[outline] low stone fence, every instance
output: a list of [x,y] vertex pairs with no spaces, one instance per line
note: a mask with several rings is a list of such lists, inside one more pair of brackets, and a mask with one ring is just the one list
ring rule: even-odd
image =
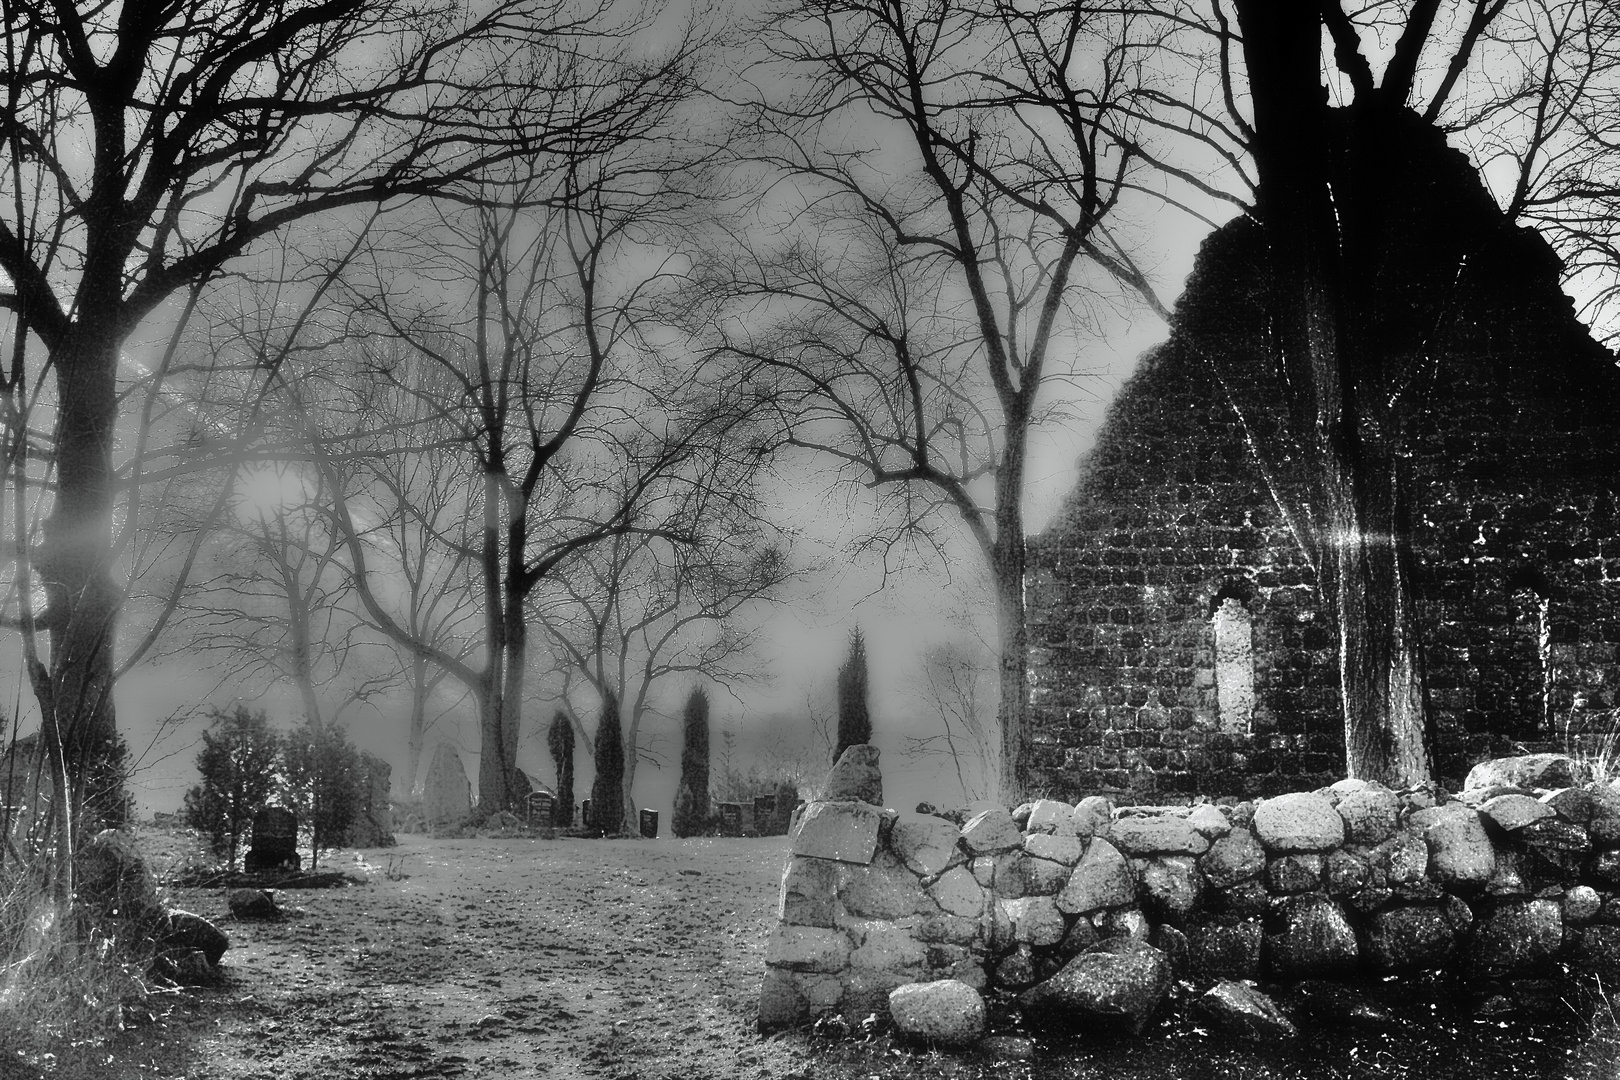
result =
[[1399,792],[1357,779],[1248,804],[1116,808],[1100,796],[1070,804],[1049,800],[955,817],[883,810],[874,750],[863,777],[851,783],[847,757],[829,776],[829,799],[806,805],[795,822],[760,1003],[759,1025],[767,1031],[835,1011],[854,1017],[889,1010],[891,992],[904,985],[951,979],[950,989],[1017,991],[1027,1012],[1089,978],[1098,1012],[1140,1026],[1176,977],[1219,989],[1247,980],[1289,981],[1370,976],[1443,968],[1472,981],[1533,975],[1560,961],[1600,971],[1620,968],[1620,785],[1583,782],[1577,764],[1557,754],[1505,759],[1477,766],[1459,796],[1429,787]]

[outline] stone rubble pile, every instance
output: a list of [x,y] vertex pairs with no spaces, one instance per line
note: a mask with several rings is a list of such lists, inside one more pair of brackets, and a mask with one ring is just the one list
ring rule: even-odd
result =
[[1101,797],[983,809],[960,824],[939,815],[895,812],[857,796],[881,791],[874,750],[862,746],[858,768],[836,768],[825,799],[805,806],[794,826],[760,1002],[759,1025],[769,1031],[834,1011],[853,1018],[889,1010],[901,1031],[944,1044],[970,1043],[984,1029],[983,991],[1014,993],[1027,1018],[1040,1025],[1140,1031],[1180,978],[1206,991],[1199,1004],[1209,1017],[1238,1032],[1291,1038],[1293,1023],[1251,984],[1256,980],[1293,984],[1444,968],[1474,983],[1539,974],[1556,961],[1604,973],[1620,971],[1620,786],[1585,782],[1575,762],[1556,754],[1504,759],[1477,766],[1457,797],[1431,786],[1399,792],[1359,779],[1246,804],[1116,808]]

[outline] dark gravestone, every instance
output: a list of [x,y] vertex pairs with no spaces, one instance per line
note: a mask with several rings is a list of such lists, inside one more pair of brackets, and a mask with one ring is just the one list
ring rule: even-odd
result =
[[659,815],[656,810],[642,809],[639,813],[639,823],[640,835],[645,838],[656,838],[658,834]]
[[768,795],[756,796],[753,801],[753,811],[754,831],[760,835],[774,835],[774,829],[776,798],[774,794]]
[[244,860],[244,869],[250,872],[264,870],[299,870],[301,862],[297,849],[297,817],[291,810],[279,807],[267,807],[255,814],[252,827],[251,846]]
[[588,827],[592,827],[591,800],[582,800],[580,821],[583,826]]
[[721,831],[723,835],[735,837],[742,835],[743,827],[742,815],[743,807],[738,803],[720,803],[719,807],[721,819]]
[[535,791],[528,796],[525,807],[525,813],[528,821],[532,824],[543,826],[552,826],[554,819],[554,813],[555,799],[551,792]]

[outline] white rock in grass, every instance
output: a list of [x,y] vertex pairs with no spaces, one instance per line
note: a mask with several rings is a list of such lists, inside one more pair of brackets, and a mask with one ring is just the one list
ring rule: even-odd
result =
[[983,1036],[986,1022],[985,1001],[977,990],[963,982],[947,979],[898,987],[889,994],[890,1013],[897,1028],[910,1038],[948,1046],[970,1046]]

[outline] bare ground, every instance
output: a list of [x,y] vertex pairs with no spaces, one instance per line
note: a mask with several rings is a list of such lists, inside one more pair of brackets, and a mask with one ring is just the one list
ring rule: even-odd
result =
[[752,1025],[785,840],[440,840],[406,836],[396,849],[340,853],[322,863],[364,875],[368,884],[341,889],[285,891],[278,895],[290,918],[270,923],[233,920],[220,890],[172,890],[171,903],[214,919],[231,937],[222,987],[188,992],[161,1016],[111,1041],[53,1059],[35,1059],[31,1072],[55,1076],[185,1077],[189,1080],[280,1080],[433,1077],[594,1077],[697,1080],[810,1075],[804,1040],[760,1040]]

